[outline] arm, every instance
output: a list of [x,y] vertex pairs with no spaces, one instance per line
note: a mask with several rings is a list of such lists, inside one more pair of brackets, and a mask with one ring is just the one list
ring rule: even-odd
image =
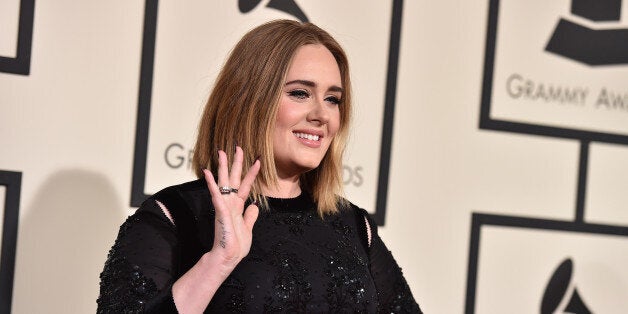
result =
[[379,236],[377,230],[377,226],[367,213],[365,212],[367,219],[367,234],[370,235],[368,243],[369,243],[370,270],[377,290],[379,302],[379,312],[386,313],[422,313],[418,305],[413,297],[410,289],[404,277],[401,269],[393,258],[392,254],[387,248]]
[[174,227],[162,216],[154,200],[147,200],[139,210],[122,225],[115,243],[110,251],[103,271],[100,276],[100,295],[97,301],[99,313],[140,312],[152,308],[154,312],[176,312],[170,291],[174,275],[178,272],[178,264],[176,258],[178,249]]
[[240,172],[235,169],[241,169],[242,150],[238,148],[231,173],[228,175],[225,152],[220,152],[220,160],[219,179],[221,186],[240,186],[240,192],[224,195],[220,193],[211,173],[205,172],[206,179],[216,213],[214,244],[212,250],[202,255],[198,262],[179,278],[180,267],[179,262],[180,251],[176,231],[168,211],[165,207],[161,207],[152,199],[144,203],[140,209],[121,226],[118,238],[110,252],[101,277],[101,292],[98,301],[98,313],[136,312],[163,313],[200,313],[206,308],[216,291],[242,258],[247,255],[251,244],[252,228],[258,214],[258,206],[250,205],[244,214],[243,206],[259,168],[259,161],[255,162],[240,184]]

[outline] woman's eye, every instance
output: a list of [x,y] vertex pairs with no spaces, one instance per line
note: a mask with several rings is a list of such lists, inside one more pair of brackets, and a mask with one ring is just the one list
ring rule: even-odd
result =
[[341,100],[338,97],[334,96],[330,96],[326,98],[325,99],[325,100],[331,103],[336,105],[340,104]]
[[291,90],[293,91],[289,91],[288,94],[291,98],[292,97],[299,99],[305,99],[309,97],[310,96],[308,92],[304,90]]

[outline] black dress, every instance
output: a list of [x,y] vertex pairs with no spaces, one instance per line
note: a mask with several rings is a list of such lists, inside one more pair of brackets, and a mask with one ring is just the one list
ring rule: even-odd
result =
[[[357,313],[421,313],[399,267],[377,234],[377,227],[365,211],[353,205],[343,209],[339,214],[320,217],[316,210],[316,204],[306,192],[291,199],[268,198],[270,210],[261,209],[253,230],[253,239],[250,251],[216,292],[205,312],[214,313]],[[122,225],[100,276],[100,295],[97,301],[99,313],[176,313],[171,291],[172,284],[198,261],[201,255],[212,248],[214,233],[214,213],[205,181],[199,180],[164,189],[150,198]],[[156,200],[164,204],[171,213],[176,226],[164,215]],[[369,247],[365,219],[369,219],[372,237]]]

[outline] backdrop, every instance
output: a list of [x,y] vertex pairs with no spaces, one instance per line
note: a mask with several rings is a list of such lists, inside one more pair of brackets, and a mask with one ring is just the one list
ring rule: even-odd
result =
[[348,51],[356,96],[353,129],[343,171],[347,198],[375,215],[383,238],[403,269],[415,297],[426,313],[625,313],[628,309],[628,132],[628,4],[619,0],[473,0],[423,1],[241,0],[203,1],[141,0],[135,1],[3,0],[0,4],[0,203],[2,244],[0,266],[0,313],[86,313],[95,311],[99,276],[120,224],[149,195],[166,186],[192,179],[190,160],[199,115],[222,63],[236,41],[249,29],[271,19],[286,18],[314,22],[334,35]]

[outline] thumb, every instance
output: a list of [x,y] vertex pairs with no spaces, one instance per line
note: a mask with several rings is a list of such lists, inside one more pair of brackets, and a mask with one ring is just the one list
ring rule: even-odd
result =
[[243,216],[244,223],[249,230],[252,230],[254,224],[258,217],[259,213],[259,209],[257,205],[253,204],[252,204],[247,207],[247,208]]

